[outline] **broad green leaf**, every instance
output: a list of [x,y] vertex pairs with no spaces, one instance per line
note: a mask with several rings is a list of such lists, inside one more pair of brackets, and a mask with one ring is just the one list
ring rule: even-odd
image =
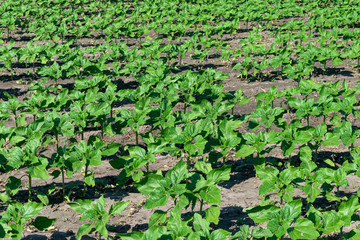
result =
[[164,190],[166,189],[163,188],[157,188],[152,191],[149,196],[145,203],[144,208],[146,209],[150,209],[155,207],[164,206],[168,202],[170,195],[170,193]]
[[92,171],[85,177],[84,178],[84,182],[89,186],[90,186],[94,187],[95,185],[94,175],[94,171]]
[[138,190],[140,192],[145,195],[149,195],[150,194],[155,190],[159,188],[163,188],[163,187],[160,183],[163,179],[163,177],[159,175],[155,174],[149,174],[137,184],[134,184]]
[[107,146],[102,152],[101,155],[104,156],[109,156],[113,155],[118,151],[120,146],[122,145],[119,143],[118,143],[113,142],[108,145]]
[[43,206],[41,203],[31,202],[30,202],[25,205],[19,210],[19,214],[21,215],[23,219],[27,220],[33,217],[37,214],[42,210]]
[[225,230],[221,229],[216,229],[218,230],[213,231],[210,236],[210,239],[213,240],[225,240],[229,238],[227,237],[231,235],[231,233]]
[[339,212],[341,216],[341,220],[343,220],[344,221],[346,226],[350,226],[351,220],[351,218],[355,211],[359,209],[360,205],[358,201],[358,197],[354,195],[352,195],[348,200],[341,203],[339,207]]
[[11,196],[15,195],[19,190],[21,186],[21,180],[15,177],[11,176],[8,178],[8,182],[5,186],[6,193]]
[[342,65],[343,63],[343,61],[338,57],[337,57],[332,60],[332,64],[335,66]]
[[213,205],[204,211],[205,215],[205,218],[208,222],[218,224],[219,220],[220,213],[220,209],[219,206]]
[[221,194],[220,196],[221,190],[214,185],[212,185],[205,190],[201,190],[200,193],[201,198],[207,202],[211,204],[216,204],[220,205],[221,203]]
[[149,224],[148,222],[149,227],[154,226],[152,225],[157,225],[165,223],[165,222],[167,219],[167,212],[160,210],[156,210],[151,216],[149,220]]
[[250,235],[251,237],[251,234],[250,229],[248,225],[241,225],[240,228],[241,229],[237,232],[231,237],[230,236],[230,240],[235,240],[233,239],[240,240],[247,240]]
[[91,232],[92,228],[92,224],[85,224],[81,225],[77,232],[76,236],[76,240],[81,240],[82,236],[85,234],[87,234]]
[[121,239],[126,240],[142,240],[144,235],[144,233],[142,232],[138,232],[134,231],[134,232],[123,234],[118,234],[118,233],[115,235],[121,237]]
[[209,227],[210,223],[201,217],[201,215],[197,213],[195,213],[194,216],[194,223],[193,221],[194,230],[204,237],[208,237],[207,238],[210,236]]
[[238,157],[246,157],[254,153],[256,149],[256,148],[250,145],[242,144],[241,144],[239,148],[239,150],[238,148],[235,155]]
[[325,234],[327,234],[333,232],[338,231],[343,227],[345,223],[341,219],[341,217],[339,213],[334,211],[335,210],[331,210],[324,213],[324,216],[322,221],[323,223],[323,230]]
[[103,237],[108,238],[108,230],[106,228],[106,222],[104,222],[104,219],[100,219],[96,221],[95,220],[94,225],[96,229]]
[[123,202],[118,202],[112,205],[111,206],[109,211],[109,215],[113,215],[116,214],[120,215],[127,206],[128,206],[129,202],[130,201],[121,201]]
[[48,164],[41,164],[43,165],[32,166],[28,168],[29,174],[33,176],[31,177],[43,179],[44,180],[49,178],[50,176],[48,174],[46,169],[47,165]]
[[345,239],[351,240],[355,240],[360,239],[360,230],[356,229],[351,230],[348,234],[347,232],[344,237],[345,237]]
[[211,164],[203,161],[198,160],[197,162],[196,160],[195,167],[196,169],[206,174],[210,172],[212,169]]
[[3,223],[0,223],[0,238],[4,238],[3,239],[8,236],[7,235],[7,234],[5,230],[6,226],[5,228]]
[[81,200],[83,199],[79,199],[75,201],[77,202],[72,203],[68,203],[68,204],[74,211],[78,213],[82,213],[87,210],[92,209],[93,205],[93,202],[91,200],[87,199]]
[[290,222],[301,214],[301,210],[302,204],[301,199],[297,199],[287,203],[281,208],[280,212],[281,218],[286,220],[286,221]]
[[230,175],[231,167],[230,165],[223,165],[222,167],[215,169],[211,170],[207,175],[207,179],[216,183],[218,183],[226,181],[230,179]]
[[104,211],[104,209],[106,202],[105,197],[104,199],[103,195],[101,195],[97,202],[94,205],[94,209],[100,213],[100,212]]
[[89,210],[85,210],[82,214],[79,220],[80,221],[86,220],[86,219],[90,220],[94,220],[98,218],[100,216],[98,212],[94,209],[87,209]]
[[268,229],[265,229],[260,227],[256,227],[252,229],[251,236],[256,239],[260,239],[265,237],[266,238],[272,237],[273,236],[272,232]]
[[57,220],[57,218],[51,219],[42,216],[38,216],[32,224],[33,225],[38,229],[38,230],[43,231],[47,229],[53,225]]
[[48,205],[49,204],[49,200],[47,196],[42,192],[38,191],[37,194],[37,196],[41,202],[45,205]]
[[294,227],[291,227],[288,231],[289,234],[292,239],[315,239],[319,237],[320,236],[319,232],[317,232],[314,226],[313,222],[310,221],[310,220],[302,218],[299,218],[295,223]]
[[165,178],[169,179],[172,185],[173,184],[177,184],[181,182],[184,178],[184,177],[187,172],[187,167],[186,163],[182,160],[180,160],[172,169],[167,172]]
[[256,223],[261,223],[266,222],[270,220],[269,215],[271,213],[278,212],[279,210],[279,208],[273,205],[268,205],[264,206],[258,206],[251,208],[249,208],[245,209],[251,219]]

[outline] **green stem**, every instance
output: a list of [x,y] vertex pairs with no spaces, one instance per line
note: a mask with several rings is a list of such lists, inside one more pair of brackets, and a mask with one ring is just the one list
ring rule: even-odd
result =
[[138,147],[138,131],[134,132],[136,133],[136,144]]
[[202,215],[203,209],[203,199],[201,199],[200,202],[200,215]]
[[102,120],[101,122],[101,141],[103,141],[104,135],[104,124]]
[[[85,169],[84,178],[85,180],[87,176],[88,168],[89,164],[87,163],[86,162]],[[84,190],[83,195],[85,198],[85,194],[87,190],[87,186],[84,180]]]
[[64,167],[61,167],[62,181],[62,188],[63,200],[65,200],[65,190],[64,175]]
[[190,155],[191,154],[187,153],[188,154],[187,159],[187,167],[189,171],[190,169]]
[[30,202],[32,198],[31,196],[32,190],[32,186],[31,182],[32,184],[32,179],[30,173],[28,176],[29,185],[28,190],[29,194],[29,198]]
[[309,115],[307,115],[307,126],[309,126]]

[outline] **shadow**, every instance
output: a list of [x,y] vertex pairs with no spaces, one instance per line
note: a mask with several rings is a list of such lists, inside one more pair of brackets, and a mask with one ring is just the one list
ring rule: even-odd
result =
[[[121,199],[129,193],[138,192],[136,188],[130,184],[126,184],[120,187],[116,185],[118,175],[109,175],[105,177],[97,178],[95,173],[95,183],[96,183],[94,187],[88,186],[84,190],[84,182],[81,180],[76,180],[65,183],[65,195],[67,195],[71,201],[78,199],[85,199],[83,198],[94,200],[98,199],[102,194],[106,197],[113,199]],[[62,190],[62,183],[57,183],[53,182],[46,185],[32,187],[32,200],[36,202],[41,202],[36,195],[37,192],[47,193],[50,188],[54,186],[56,187],[56,190],[48,197],[50,205],[63,203]],[[11,199],[19,202],[24,203],[28,202],[29,196],[27,188],[24,190],[22,189],[14,196]],[[109,186],[116,186],[115,189]],[[86,189],[85,195],[83,194]]]
[[108,228],[109,232],[117,233],[119,234],[123,234],[136,231],[144,232],[145,231],[148,229],[148,224],[137,224],[133,226],[126,224],[128,225],[117,225],[119,226],[108,225]]
[[313,75],[316,76],[324,75],[327,76],[336,75],[340,75],[346,77],[353,77],[353,73],[349,71],[345,70],[343,69],[345,68],[332,68],[326,67],[325,72],[322,68],[314,67],[314,70]]
[[0,76],[0,82],[8,82],[20,80],[29,81],[33,80],[32,79],[30,75],[25,73],[18,74],[14,74],[12,77],[10,73],[9,74]]
[[222,67],[225,65],[215,65],[211,63],[210,63],[202,62],[204,63],[192,64],[185,65],[179,66],[174,66],[169,69],[170,72],[174,74],[177,74],[183,72],[187,70],[194,71],[199,71],[210,68],[215,69],[220,68],[218,67]]
[[242,207],[236,206],[228,206],[230,207],[226,207],[222,208],[220,213],[218,225],[213,224],[213,222],[210,226],[215,230],[216,229],[223,229],[232,233],[233,234],[239,231],[242,224],[243,225],[255,226],[255,223],[249,218],[247,213],[246,213]]
[[[16,68],[27,68],[32,69],[33,67],[33,63],[27,63],[27,64],[23,62],[14,62],[13,65],[14,70]],[[35,62],[34,65],[36,67],[41,67],[45,65],[46,64],[42,64],[39,62]],[[0,68],[6,67],[5,66],[2,62],[0,65]]]
[[[65,240],[63,239],[75,240],[75,233],[72,231],[63,232],[59,231],[55,231],[57,232],[52,233],[50,237],[44,236],[45,235],[34,234],[30,234],[23,238],[21,239],[26,240]],[[90,237],[85,235],[82,239],[83,240],[87,239],[90,240],[94,240],[97,238]]]
[[0,89],[0,99],[7,101],[8,99],[4,94],[4,92],[10,93],[9,94],[17,97],[22,95],[26,94],[26,92],[19,89],[13,88],[9,88],[11,89]]
[[27,236],[21,239],[25,240],[48,240],[49,238],[45,236],[36,234],[32,234]]

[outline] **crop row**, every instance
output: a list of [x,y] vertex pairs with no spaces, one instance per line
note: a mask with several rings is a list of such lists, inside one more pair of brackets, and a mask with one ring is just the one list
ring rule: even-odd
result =
[[[359,206],[356,194],[348,198],[339,194],[339,189],[348,186],[347,175],[359,173],[359,149],[356,145],[360,132],[351,122],[349,118],[360,118],[356,96],[359,92],[359,87],[349,88],[346,83],[326,84],[314,83],[310,80],[302,80],[297,87],[279,91],[274,87],[255,96],[258,102],[255,112],[239,116],[230,114],[235,105],[248,103],[249,98],[243,96],[240,89],[234,95],[223,92],[223,85],[203,81],[206,71],[201,74],[188,73],[181,81],[160,82],[162,97],[154,88],[147,94],[141,94],[142,87],[129,91],[116,90],[112,83],[107,83],[104,93],[97,87],[105,84],[94,81],[90,87],[75,83],[76,90],[60,89],[57,96],[35,90],[31,97],[20,102],[9,94],[8,101],[2,103],[2,123],[12,118],[16,119],[16,127],[1,127],[1,171],[16,170],[23,166],[27,169],[29,200],[34,198],[31,186],[32,178],[44,179],[61,176],[63,199],[67,197],[64,179],[85,168],[82,191],[86,194],[87,188],[95,185],[94,171],[90,169],[101,164],[105,156],[112,156],[119,151],[120,143],[105,144],[102,139],[107,135],[121,134],[127,131],[136,132],[136,146],[123,146],[120,157],[110,161],[111,166],[119,170],[118,184],[133,183],[142,194],[149,195],[144,207],[151,208],[165,205],[171,196],[175,206],[169,217],[167,212],[155,211],[153,218],[159,219],[148,226],[151,235],[155,229],[161,234],[186,237],[199,234],[191,232],[190,222],[180,219],[180,209],[189,207],[194,211],[196,203],[200,203],[200,213],[194,213],[192,223],[195,230],[197,224],[217,223],[220,210],[220,190],[214,184],[228,180],[231,167],[225,163],[228,155],[233,151],[238,158],[245,158],[255,167],[257,175],[262,182],[258,192],[263,198],[259,206],[247,210],[250,217],[257,223],[268,222],[268,229],[256,235],[281,238],[287,232],[293,238],[313,238],[339,230],[348,225]],[[320,167],[320,163],[325,160],[318,157],[318,149],[322,146],[332,146],[343,144],[352,155],[337,168],[338,163],[327,159],[328,167]],[[158,154],[169,154],[180,159],[175,167],[165,175],[149,171],[149,165],[156,160]],[[1,194],[2,201],[12,204],[11,199],[22,187],[20,178],[11,176],[5,186],[6,192]],[[266,161],[264,156],[276,147],[280,147],[286,160],[282,162]],[[334,202],[336,207],[327,211],[317,207],[315,200],[324,196],[329,202]],[[135,102],[134,109],[119,108],[112,109],[113,103],[127,98]],[[83,134],[89,126],[98,127],[101,133],[85,139]],[[52,143],[54,138],[57,151],[47,158],[43,153],[47,146]],[[305,205],[299,200],[293,200],[294,189],[300,189],[306,197]],[[172,221],[180,221],[185,229],[179,232],[173,232]],[[311,126],[308,119],[315,117],[323,120],[318,126]],[[11,237],[21,236],[12,233],[11,224],[2,226]],[[37,198],[44,204],[48,203],[46,194],[37,193]],[[78,235],[90,232],[91,224],[80,228]],[[269,199],[268,195],[275,193],[279,196],[278,202]],[[272,106],[277,99],[283,99],[283,106]],[[284,116],[291,113],[295,115],[291,121],[285,120]],[[145,125],[151,126],[147,132],[140,132],[140,128]],[[93,206],[87,201],[85,207],[75,210],[82,211]],[[100,213],[89,220],[102,219],[103,209]],[[248,130],[244,132],[237,130],[243,124]],[[220,159],[224,165],[219,168],[214,167]],[[204,203],[212,205],[203,212]],[[100,227],[95,225],[98,232],[105,236]],[[2,218],[5,224],[13,218]],[[143,233],[130,233],[125,236],[134,236]],[[34,116],[29,120],[25,119],[28,114]],[[225,238],[230,233],[221,231]],[[83,200],[77,200],[78,204],[85,204]],[[21,209],[17,202],[14,208]],[[183,107],[176,110],[181,102]],[[63,145],[59,138],[66,140]],[[250,231],[243,227],[241,231]]]

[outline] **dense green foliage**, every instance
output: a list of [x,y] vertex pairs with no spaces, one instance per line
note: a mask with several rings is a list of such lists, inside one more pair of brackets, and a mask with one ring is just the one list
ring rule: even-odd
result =
[[[143,1],[25,0],[21,1],[2,1],[0,7],[0,60],[2,71],[9,74],[1,81],[16,81],[27,86],[27,96],[21,100],[5,91],[1,91],[0,114],[0,172],[9,172],[23,167],[27,170],[29,200],[25,205],[12,199],[22,186],[20,177],[9,177],[0,199],[6,209],[0,217],[0,238],[20,239],[26,222],[38,214],[55,189],[50,188],[47,193],[34,192],[31,184],[33,178],[48,179],[62,177],[62,199],[74,201],[69,203],[72,209],[81,215],[80,221],[87,219],[91,222],[80,226],[76,238],[95,231],[100,237],[111,238],[106,225],[110,215],[121,214],[129,202],[118,202],[106,211],[104,196],[95,201],[85,200],[88,188],[97,184],[93,168],[100,165],[109,157],[112,168],[119,170],[117,185],[133,184],[139,192],[147,197],[144,207],[149,209],[165,206],[170,200],[174,207],[166,211],[156,210],[149,220],[147,231],[117,234],[124,239],[281,239],[286,235],[293,239],[319,239],[338,231],[341,238],[359,239],[360,231],[356,229],[344,234],[343,228],[359,217],[355,212],[360,208],[357,193],[347,196],[341,195],[339,190],[349,186],[347,176],[355,174],[360,177],[360,147],[356,145],[360,132],[350,119],[360,119],[358,104],[360,85],[350,88],[345,81],[332,83],[314,83],[310,78],[317,72],[326,72],[335,66],[347,64],[359,69],[360,49],[359,15],[360,1],[340,1],[266,1],[254,0],[241,2],[233,0],[209,1]],[[248,216],[256,223],[266,223],[267,228],[242,226],[236,234],[214,227],[218,224],[221,208],[220,187],[216,184],[230,180],[231,171],[237,171],[226,161],[230,154],[253,165],[262,184],[258,190],[262,199],[256,207],[246,209]],[[256,94],[257,107],[250,114],[233,114],[236,107],[247,104],[251,100],[240,89],[230,92],[225,92],[223,82],[229,75],[206,66],[214,51],[243,80],[264,80],[270,76],[295,79],[299,86],[280,91],[274,85],[269,91]],[[340,162],[319,157],[318,150],[323,146],[336,146],[341,144],[351,154]],[[64,179],[84,170],[83,186],[79,186],[84,199],[71,199]],[[149,170],[160,154],[168,154],[177,158],[175,166],[166,173]],[[134,143],[124,146],[119,143],[105,141],[107,136],[120,136],[127,132],[135,135]],[[49,228],[56,220],[37,216],[32,224],[41,231]],[[265,158],[276,147],[281,148],[284,161],[275,161]],[[231,36],[242,32],[248,33],[235,48],[230,45]],[[28,80],[16,79],[16,69],[25,64]],[[51,157],[46,157],[44,153],[49,144],[57,145]],[[186,70],[185,59],[198,62],[198,66]],[[84,133],[92,127],[100,133],[86,138]],[[323,198],[331,207],[323,209],[315,201]],[[303,199],[294,198],[295,189],[301,191]],[[310,119],[322,119],[320,124],[312,125]],[[181,215],[184,209],[190,213],[186,218]],[[247,132],[239,131],[239,127],[247,128]],[[131,103],[133,107],[124,107],[125,103]],[[19,47],[19,42],[28,42]],[[269,198],[277,194],[276,200]]]

